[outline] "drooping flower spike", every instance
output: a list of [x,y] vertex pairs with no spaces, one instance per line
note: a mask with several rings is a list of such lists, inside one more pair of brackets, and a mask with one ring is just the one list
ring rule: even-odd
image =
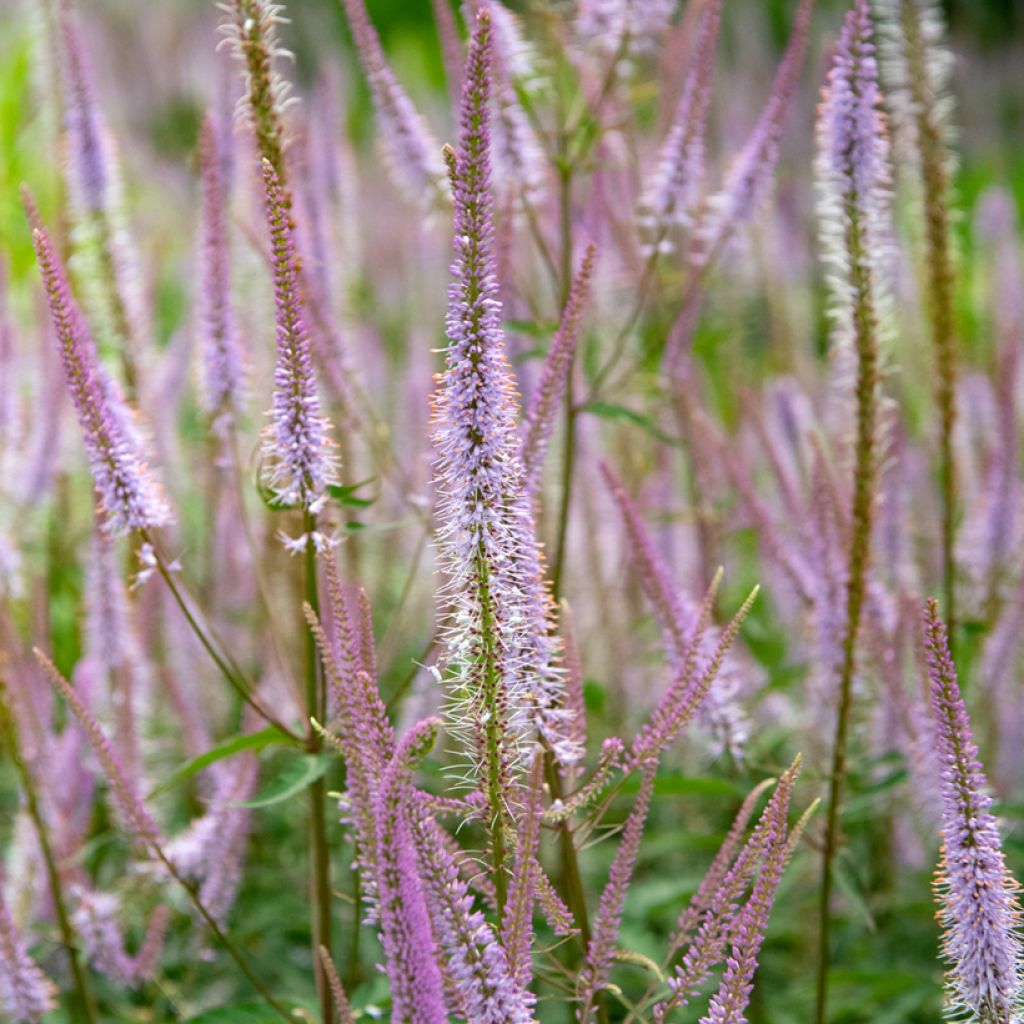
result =
[[14,1024],[37,1024],[43,1015],[53,1009],[55,1004],[55,989],[30,956],[24,940],[17,930],[3,896],[3,885],[0,885],[0,1012]]

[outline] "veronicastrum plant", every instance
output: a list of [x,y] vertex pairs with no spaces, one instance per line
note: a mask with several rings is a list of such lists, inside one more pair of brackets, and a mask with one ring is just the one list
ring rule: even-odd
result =
[[[1021,279],[1011,201],[994,191],[978,218],[998,288],[991,367],[974,367],[959,343],[953,114],[943,24],[931,0],[855,0],[840,22],[806,0],[788,6],[787,37],[745,122],[716,97],[732,6],[722,0],[590,0],[515,10],[495,0],[431,4],[451,103],[407,88],[363,0],[340,3],[353,45],[344,80],[328,65],[299,101],[284,43],[307,31],[266,0],[225,0],[201,65],[210,72],[190,168],[191,234],[124,188],[124,156],[96,80],[89,10],[46,2],[34,27],[39,99],[53,138],[57,183],[20,196],[37,274],[16,284],[36,302],[0,301],[0,456],[5,468],[0,544],[0,732],[13,825],[0,832],[0,1014],[13,1022],[139,1020],[338,1022],[385,1018],[399,1024],[874,1019],[888,996],[848,997],[862,944],[897,934],[894,907],[920,904],[921,867],[935,861],[939,924],[904,1018],[936,1009],[931,963],[946,963],[946,1008],[954,1019],[1006,1024],[1022,1018],[1018,893],[993,803],[1019,781],[1021,566]],[[722,340],[723,307],[755,279],[750,246],[794,247],[803,221],[773,199],[778,176],[796,182],[825,327],[802,348],[791,316],[750,355]],[[187,251],[187,314],[163,331],[161,260],[147,231]],[[342,116],[351,91],[362,97],[375,152],[364,154]],[[970,716],[997,755],[986,776]],[[815,119],[806,100],[816,66],[825,75]],[[952,642],[976,682],[962,694]],[[916,305],[903,272],[921,263]]]

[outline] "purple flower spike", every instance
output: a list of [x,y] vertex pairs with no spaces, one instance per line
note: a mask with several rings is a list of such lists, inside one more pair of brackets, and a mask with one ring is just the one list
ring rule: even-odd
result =
[[594,1012],[596,996],[606,985],[617,941],[628,888],[634,871],[653,791],[657,762],[649,762],[644,768],[640,789],[623,830],[621,841],[610,869],[608,881],[602,893],[584,965],[581,972],[581,986],[577,1019],[582,1024],[587,1024]]
[[460,1017],[475,1024],[531,1024],[534,998],[514,975],[505,950],[481,912],[473,908],[473,899],[461,874],[459,863],[445,842],[437,824],[426,811],[411,804],[412,829],[435,935],[444,954],[449,975],[454,985]]
[[424,889],[417,870],[417,859],[409,820],[411,793],[410,770],[434,742],[439,724],[436,719],[427,719],[416,726],[402,739],[382,779],[376,803],[378,830],[378,907],[382,941],[387,960],[386,970],[391,986],[393,1024],[447,1024],[437,950],[431,929]]
[[33,237],[37,258],[60,351],[65,380],[80,423],[99,501],[111,529],[115,532],[150,529],[170,523],[171,515],[157,482],[148,466],[131,422],[131,416],[112,381],[101,366],[83,317],[72,295],[64,269],[54,251],[48,235],[40,225],[34,228]]
[[104,213],[108,208],[110,187],[110,145],[95,96],[91,72],[77,28],[70,15],[62,19],[64,88],[64,98],[70,169],[69,181],[75,206],[80,214]]
[[203,400],[216,434],[222,435],[229,429],[242,404],[242,363],[230,294],[229,239],[225,216],[226,190],[222,175],[223,160],[222,147],[212,117],[208,115],[202,125],[199,149],[202,191],[200,322],[203,377]]
[[143,804],[141,797],[109,740],[80,695],[42,652],[36,649],[35,655],[57,691],[63,696],[89,741],[106,777],[115,804],[121,816],[124,826],[141,847],[148,849],[158,846],[160,839],[158,827]]
[[746,1024],[745,1011],[749,1001],[768,918],[788,855],[787,817],[789,790],[785,789],[785,798],[772,801],[768,808],[767,831],[759,874],[751,893],[732,930],[732,949],[718,990],[712,998],[706,1015],[701,1018],[701,1024]]
[[592,243],[587,247],[583,262],[574,280],[556,333],[553,339],[523,424],[524,432],[522,454],[525,476],[525,486],[531,495],[535,494],[540,484],[544,461],[571,370],[584,312],[587,304],[596,251]]
[[779,157],[780,142],[791,101],[796,88],[806,52],[814,0],[801,0],[795,14],[788,44],[778,67],[768,99],[750,136],[731,164],[721,191],[710,199],[710,217],[700,232],[703,242],[703,252],[694,254],[699,262],[724,244],[736,229],[755,214],[767,195]]
[[128,954],[124,947],[119,915],[120,907],[117,897],[110,893],[83,890],[78,893],[79,903],[73,915],[75,929],[94,968],[121,986],[136,987],[153,975],[162,949],[170,917],[169,908],[160,905],[153,911],[144,941],[135,955]]
[[320,510],[328,486],[338,482],[325,418],[321,417],[310,343],[301,307],[295,249],[285,196],[277,174],[269,160],[263,159],[263,172],[266,215],[270,234],[276,314],[277,357],[271,423],[264,432],[263,452],[271,467],[270,484],[275,493],[275,501],[282,505],[296,505],[313,514]]
[[942,806],[942,856],[934,886],[941,906],[938,917],[945,930],[941,947],[948,964],[948,998],[952,1012],[983,1024],[1007,1024],[1018,1019],[1024,982],[1017,883],[1006,867],[996,820],[990,810],[991,800],[950,654],[945,628],[938,616],[937,602],[930,600],[923,619]]
[[30,957],[25,944],[18,932],[3,897],[3,886],[0,884],[0,1014],[14,1024],[34,1024],[55,1005],[53,986]]
[[654,169],[639,200],[639,222],[655,252],[669,245],[666,238],[674,222],[688,228],[704,182],[705,160],[705,131],[710,100],[712,77],[721,17],[722,0],[711,0],[703,9],[689,72],[673,123],[658,153]]
[[424,120],[400,85],[387,61],[376,32],[370,20],[363,0],[344,0],[353,37],[370,89],[382,145],[389,169],[399,188],[415,202],[428,209],[440,205],[446,205],[449,199],[444,167],[438,156],[440,149]]
[[461,120],[460,155],[446,149],[455,198],[455,249],[447,319],[449,349],[434,408],[437,482],[440,495],[442,561],[448,577],[445,592],[451,607],[447,644],[449,660],[457,670],[451,720],[453,732],[465,737],[482,775],[482,786],[495,809],[505,802],[509,773],[519,764],[519,745],[537,729],[564,764],[580,756],[577,748],[567,738],[568,713],[562,708],[562,678],[556,662],[557,647],[549,629],[550,607],[523,470],[514,379],[506,358],[494,261],[488,118],[492,42],[489,10],[481,10],[467,65]]

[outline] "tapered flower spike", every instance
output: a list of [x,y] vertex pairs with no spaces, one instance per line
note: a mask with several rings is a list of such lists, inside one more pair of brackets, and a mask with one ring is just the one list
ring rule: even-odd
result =
[[105,214],[110,200],[110,163],[109,142],[94,92],[93,83],[77,28],[70,14],[61,19],[63,49],[61,54],[64,84],[64,104],[70,166],[69,183],[73,200],[79,214]]
[[55,1007],[55,988],[30,957],[24,941],[17,931],[9,910],[3,898],[3,886],[0,884],[0,1013],[13,1024],[37,1024],[41,1017]]
[[431,929],[424,888],[419,876],[410,820],[412,798],[410,772],[433,744],[439,727],[437,719],[426,719],[403,737],[382,779],[376,802],[379,917],[382,943],[387,959],[386,970],[391,986],[393,1024],[447,1024],[437,949]]
[[591,243],[587,248],[583,262],[573,281],[558,329],[552,341],[523,423],[523,439],[522,454],[525,476],[525,486],[531,495],[536,494],[541,482],[544,461],[572,367],[583,316],[587,305],[596,252],[595,246]]
[[[789,769],[780,777],[773,793],[755,828],[732,864],[720,879],[713,892],[704,892],[704,905],[696,934],[689,938],[685,955],[667,983],[672,995],[653,1008],[653,1021],[661,1024],[675,1007],[685,1006],[700,989],[716,965],[724,958],[727,947],[743,914],[740,902],[753,876],[759,869],[763,872],[769,868],[768,850],[781,835],[781,849],[774,854],[780,861],[771,869],[780,871],[791,851],[786,840],[785,823],[793,787],[800,771],[801,759],[799,754]],[[716,875],[721,866],[716,859],[709,874]]]
[[216,435],[225,436],[242,407],[243,375],[241,354],[230,293],[229,238],[225,211],[227,192],[222,173],[223,164],[222,147],[212,115],[207,115],[201,128],[199,149],[202,196],[201,253],[201,280],[199,300],[199,312],[202,367],[202,398]]
[[132,427],[130,412],[124,405],[113,382],[99,364],[95,348],[77,304],[72,296],[65,272],[42,225],[33,230],[33,239],[61,357],[65,380],[80,423],[99,501],[112,531],[146,530],[170,523],[171,515],[157,482],[148,466]]
[[[687,608],[669,576],[668,568],[657,552],[638,508],[607,464],[601,463],[601,471],[625,520],[631,555],[635,561],[645,595],[654,607],[666,655],[674,681],[652,717],[652,723],[662,718],[711,663],[719,638],[710,620],[719,577],[713,581],[703,605],[696,609]],[[717,748],[728,751],[736,758],[741,758],[748,725],[736,694],[736,670],[729,664],[727,651],[723,651],[723,656],[715,671],[716,678],[701,706],[701,717],[709,728]]]
[[701,922],[723,882],[739,850],[749,822],[757,803],[764,791],[774,785],[777,780],[770,778],[764,780],[752,789],[743,802],[724,841],[690,902],[680,915],[676,924],[676,931],[669,952],[673,953],[690,940],[691,933]]
[[598,994],[606,985],[617,942],[628,889],[635,867],[652,795],[657,765],[651,761],[644,768],[639,791],[623,830],[619,846],[609,872],[608,881],[602,893],[593,924],[591,938],[580,974],[577,1019],[581,1024],[587,1024],[593,1015]]
[[338,1024],[355,1024],[355,1017],[335,966],[328,950],[322,944],[319,948],[320,960],[327,978],[336,1010]]
[[701,1018],[701,1024],[746,1024],[745,1012],[748,1004],[769,915],[788,854],[786,813],[788,809],[788,799],[769,804],[773,814],[769,820],[759,873],[751,894],[731,930],[732,948],[718,990],[712,998],[706,1015]]
[[488,115],[491,38],[490,14],[481,10],[467,66],[460,131],[460,156],[447,149],[455,199],[455,258],[449,291],[447,364],[435,399],[434,418],[441,528],[439,538],[446,581],[443,594],[451,609],[447,637],[448,661],[456,671],[453,702],[449,710],[450,729],[465,740],[494,816],[504,816],[511,773],[519,766],[520,747],[537,729],[563,763],[580,755],[565,737],[566,713],[561,706],[561,674],[554,661],[558,649],[549,629],[550,603],[535,535],[530,501],[524,483],[513,376],[506,360],[494,265],[490,186]]
[[278,504],[298,506],[313,515],[322,507],[327,487],[338,482],[327,421],[321,416],[310,343],[301,304],[292,227],[280,181],[269,160],[262,163],[266,214],[271,243],[276,315],[277,357],[271,422],[264,432],[263,453],[270,466],[270,484]]
[[435,936],[443,954],[448,974],[453,984],[459,1016],[476,1024],[531,1024],[534,999],[512,970],[506,952],[490,924],[475,906],[458,864],[441,836],[439,826],[414,799],[409,801],[410,822]]
[[949,965],[947,976],[949,1009],[953,1017],[983,1024],[1011,1024],[1018,1021],[1024,992],[1024,946],[1020,932],[1021,914],[1018,899],[1019,885],[1007,868],[985,778],[950,654],[945,626],[939,619],[937,601],[930,600],[923,619],[942,808],[942,856],[934,886],[940,905],[938,918],[945,930],[941,950]]
[[85,733],[102,768],[115,804],[120,813],[124,825],[141,847],[148,850],[157,846],[160,838],[157,826],[144,806],[140,795],[125,771],[120,759],[96,720],[72,685],[65,679],[45,654],[36,649],[35,654],[57,692],[62,695]]
[[814,0],[801,0],[795,14],[787,47],[778,67],[768,99],[750,136],[729,167],[722,189],[709,200],[709,216],[698,232],[700,247],[690,254],[698,264],[720,248],[738,228],[758,211],[768,192],[779,157],[781,137],[785,126],[785,118],[794,95],[807,49]]
[[710,99],[712,77],[721,17],[722,0],[709,0],[702,9],[691,65],[672,125],[658,152],[654,167],[640,197],[638,221],[647,242],[655,252],[667,245],[666,237],[674,224],[689,227],[704,182],[705,132]]
[[426,209],[447,205],[450,199],[444,165],[439,158],[440,148],[425,121],[402,88],[388,62],[362,0],[343,0],[359,58],[366,75],[378,124],[379,136],[389,170],[399,188],[414,202]]

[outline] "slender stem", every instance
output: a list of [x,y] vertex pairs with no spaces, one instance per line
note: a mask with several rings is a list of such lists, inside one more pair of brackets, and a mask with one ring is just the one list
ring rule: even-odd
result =
[[195,886],[182,876],[159,844],[151,843],[151,848],[158,859],[171,876],[185,892],[218,943],[224,948],[259,995],[287,1024],[301,1024],[300,1019],[290,1011],[273,995],[265,984],[250,966],[241,952],[223,931],[215,919],[203,903]]
[[[321,1012],[322,1024],[329,1024],[333,1020],[334,1004],[330,983],[320,953],[321,948],[326,949],[329,960],[333,955],[330,868],[330,857],[325,815],[326,785],[321,775],[309,787],[310,814],[309,825],[311,853],[312,937],[313,959]],[[326,689],[323,685],[316,643],[312,631],[306,629],[306,708],[308,718],[326,721]],[[316,549],[313,537],[316,526],[315,517],[307,511],[304,515],[304,532],[306,536],[305,563],[305,601],[319,618],[320,613],[317,578]],[[322,736],[309,722],[307,726],[306,750],[313,756],[322,751]]]
[[[566,891],[567,903],[580,931],[580,940],[583,952],[588,949],[590,941],[590,922],[577,854],[572,831],[567,819],[558,823],[561,869]],[[562,780],[551,752],[547,751],[545,755],[545,775],[552,801],[561,801],[565,795]]]
[[951,655],[955,644],[955,573],[954,550],[956,502],[956,478],[953,443],[956,414],[956,343],[953,304],[955,277],[950,248],[949,205],[950,181],[941,122],[935,108],[936,99],[929,84],[926,45],[922,35],[919,11],[916,4],[903,0],[900,4],[901,23],[906,44],[910,86],[915,114],[926,245],[927,308],[935,351],[937,375],[936,394],[940,423],[940,493],[942,505],[942,533],[941,548],[944,607]]
[[5,740],[25,798],[25,805],[34,828],[45,865],[51,897],[61,937],[61,943],[66,952],[75,989],[78,995],[77,1018],[89,1024],[98,1024],[99,1019],[96,1004],[87,979],[87,975],[79,958],[75,935],[66,908],[60,875],[49,837],[49,832],[40,809],[34,780],[21,752],[13,717],[7,704],[3,685],[0,681],[0,732]]
[[192,612],[184,596],[162,554],[153,543],[153,539],[149,531],[141,531],[142,539],[152,546],[157,568],[191,629],[222,674],[243,700],[267,723],[276,727],[293,739],[301,738],[267,710],[262,705],[253,695],[250,687],[235,664],[229,665],[230,655],[218,653],[218,646],[202,627]]
[[875,431],[878,367],[876,315],[871,300],[871,276],[859,216],[854,202],[848,200],[845,216],[851,280],[855,297],[854,330],[858,361],[856,390],[857,410],[857,429],[849,555],[846,622],[839,682],[839,703],[834,744],[825,837],[822,852],[822,876],[819,907],[819,939],[815,1021],[824,1024],[827,1018],[828,974],[830,951],[831,902],[834,860],[838,850],[840,808],[847,769],[847,747],[852,705],[852,682],[856,665],[856,646],[865,594],[870,552],[876,467],[875,450]]
[[[571,361],[568,370],[564,401],[565,419],[561,473],[561,502],[558,515],[554,565],[552,571],[552,596],[556,602],[561,598],[563,589],[566,548],[574,470],[576,421],[577,411],[574,399],[573,367]],[[561,283],[560,308],[564,308],[571,290],[572,266],[571,204],[572,166],[564,159],[559,169],[559,183],[561,234]],[[567,149],[568,139],[563,135],[562,146],[563,152]]]

